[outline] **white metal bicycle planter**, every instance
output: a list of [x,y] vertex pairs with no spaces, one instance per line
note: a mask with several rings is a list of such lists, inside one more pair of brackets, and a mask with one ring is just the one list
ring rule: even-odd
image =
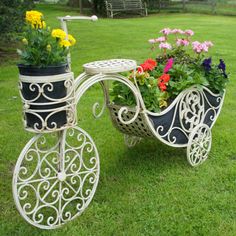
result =
[[[193,167],[205,161],[211,148],[211,130],[220,112],[225,97],[213,93],[205,87],[192,87],[179,94],[169,107],[160,113],[152,113],[146,109],[140,92],[137,83],[133,83],[119,73],[137,69],[136,61],[125,59],[114,59],[112,60],[92,62],[84,65],[84,72],[74,80],[71,72],[50,77],[50,81],[62,81],[67,90],[63,97],[55,99],[49,96],[55,85],[51,82],[43,82],[39,76],[29,88],[37,93],[34,98],[25,98],[23,91],[23,82],[30,82],[28,76],[20,76],[20,87],[23,104],[24,122],[26,130],[38,133],[26,144],[20,155],[15,168],[13,179],[13,194],[16,205],[20,213],[25,220],[34,226],[45,229],[52,229],[60,226],[80,215],[90,203],[96,190],[99,178],[99,156],[96,146],[89,134],[82,129],[76,126],[76,107],[85,92],[96,83],[100,83],[104,93],[104,103],[100,111],[99,104],[95,103],[93,107],[93,113],[96,118],[101,116],[106,107],[109,109],[112,121],[115,127],[125,134],[126,144],[131,148],[144,137],[156,138],[170,146],[187,148],[187,157],[189,162]],[[118,81],[125,84],[133,92],[136,102],[135,108],[117,106],[110,101],[109,94],[109,81]],[[63,29],[67,32],[66,21],[73,19],[92,19],[88,17],[60,17]],[[34,103],[40,96],[47,97],[47,108],[35,109],[35,105],[41,107],[41,103]],[[57,113],[61,113],[65,122],[61,123],[52,119]],[[34,123],[29,126],[26,117],[30,115],[37,118],[31,119]]]

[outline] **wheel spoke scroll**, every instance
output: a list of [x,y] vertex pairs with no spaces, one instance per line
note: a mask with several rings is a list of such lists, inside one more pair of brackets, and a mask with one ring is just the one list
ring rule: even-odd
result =
[[89,204],[92,199],[97,187],[99,176],[99,156],[95,145],[89,134],[80,128],[75,127],[62,131],[64,134],[56,136],[51,134],[43,135],[37,135],[31,139],[21,153],[15,168],[13,180],[13,193],[16,205],[21,215],[31,224],[37,227],[45,229],[52,229],[58,227],[80,215]]

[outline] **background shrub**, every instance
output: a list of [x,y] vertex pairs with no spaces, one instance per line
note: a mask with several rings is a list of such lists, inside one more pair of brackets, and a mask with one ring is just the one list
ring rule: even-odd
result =
[[25,11],[33,8],[34,5],[32,0],[1,0],[0,3],[0,41],[3,41],[8,40],[14,41],[16,33],[22,31],[22,28],[24,23],[24,19]]

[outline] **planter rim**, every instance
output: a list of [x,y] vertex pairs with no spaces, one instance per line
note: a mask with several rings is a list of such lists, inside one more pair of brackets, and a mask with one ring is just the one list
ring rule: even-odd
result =
[[74,75],[74,73],[72,72],[66,72],[66,73],[54,75],[45,75],[37,76],[23,75],[19,74],[19,78],[21,82],[32,83],[41,83],[54,82],[66,80],[70,78],[73,79]]
[[40,66],[32,65],[27,65],[20,63],[17,64],[18,67],[27,68],[33,68],[37,69],[52,68],[65,66],[69,65],[67,63],[63,63],[55,65]]
[[[222,99],[221,103],[223,103],[222,101],[224,100],[225,92],[225,90],[223,94],[224,95],[218,94],[213,93],[210,89],[202,85],[200,86],[202,87],[196,86],[194,85],[182,91],[172,102],[167,108],[161,111],[156,113],[154,112],[152,112],[146,109],[141,109],[141,112],[147,115],[155,116],[156,117],[161,116],[169,112],[176,104],[181,98],[183,95],[185,93],[194,89],[194,90],[203,91],[205,90],[213,96],[216,97],[222,97]],[[131,111],[136,112],[136,108],[134,107],[130,107],[126,105],[119,105],[112,103],[108,105],[112,106],[125,107],[126,107]]]
[[63,63],[59,65],[49,65],[45,67],[30,65],[21,64],[17,64],[19,70],[19,74],[29,76],[46,76],[53,75],[62,74],[66,73],[68,68],[68,64],[67,63]]
[[182,97],[183,95],[189,91],[193,90],[202,91],[204,94],[204,90],[211,94],[212,96],[217,97],[221,96],[223,101],[224,100],[225,90],[223,95],[222,95],[218,93],[218,94],[213,93],[210,89],[202,85],[200,87],[195,85],[192,86],[182,91],[173,101],[167,108],[162,111],[158,113],[151,112],[147,110],[145,111],[148,115],[157,116],[161,116],[165,114],[171,110]]

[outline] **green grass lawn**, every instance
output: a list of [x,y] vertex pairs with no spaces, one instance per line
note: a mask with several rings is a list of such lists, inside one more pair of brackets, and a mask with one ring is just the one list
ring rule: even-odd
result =
[[[235,48],[236,32],[236,18],[232,17],[185,14],[160,14],[143,18],[117,19],[101,19],[95,23],[84,21],[70,23],[69,30],[79,41],[72,52],[73,70],[77,76],[82,70],[82,63],[96,60],[112,58],[131,58],[141,62],[148,57],[155,56],[149,50],[148,39],[155,37],[157,32],[163,27],[192,28],[196,33],[196,39],[203,40],[212,40],[216,46],[211,51],[215,58],[224,58],[231,73],[231,81],[228,87],[224,105],[221,113],[212,131],[213,135],[212,149],[208,159],[203,165],[196,168],[190,167],[186,159],[185,150],[171,148],[155,140],[144,140],[134,148],[129,149],[124,145],[123,136],[112,125],[107,112],[100,120],[94,120],[91,113],[92,104],[98,100],[102,101],[102,94],[98,85],[86,93],[78,107],[79,125],[92,136],[100,153],[101,167],[100,181],[94,198],[87,210],[78,218],[59,229],[51,231],[45,231],[32,227],[22,219],[15,207],[12,195],[11,183],[14,166],[21,151],[33,134],[24,131],[21,119],[22,108],[17,86],[18,74],[15,62],[10,62],[0,67],[0,123],[0,236],[27,235],[33,236],[46,235],[76,236],[81,235],[188,235],[225,236],[236,235],[236,125],[235,121],[236,113],[236,84],[234,76],[236,72],[236,52]],[[48,24],[52,27],[60,27],[56,17],[66,15],[76,15],[77,12],[58,6],[37,6],[44,13]]]

